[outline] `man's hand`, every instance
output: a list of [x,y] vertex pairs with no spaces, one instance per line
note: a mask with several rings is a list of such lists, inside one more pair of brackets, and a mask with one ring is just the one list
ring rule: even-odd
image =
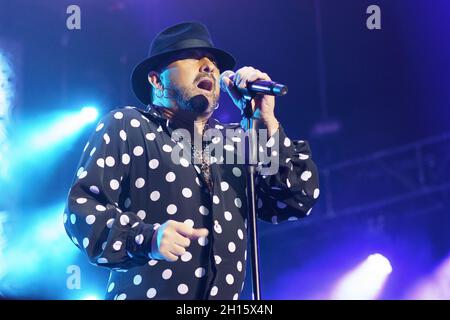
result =
[[208,229],[204,228],[195,229],[184,223],[172,220],[168,220],[157,229],[152,238],[152,255],[155,259],[171,261],[172,262],[178,260],[178,258],[186,252],[186,248],[189,247],[191,240],[195,240],[201,237],[206,237],[209,233]]
[[[264,73],[252,67],[243,67],[236,71],[234,78],[234,82],[227,77],[223,79],[227,88],[227,90],[236,106],[242,110],[245,108],[246,102],[238,88],[245,89],[248,83],[257,80],[264,80],[271,81],[271,79],[267,73]],[[274,115],[275,101],[275,96],[258,94],[251,100],[255,118],[259,118],[270,131],[275,131],[278,127],[278,122]]]

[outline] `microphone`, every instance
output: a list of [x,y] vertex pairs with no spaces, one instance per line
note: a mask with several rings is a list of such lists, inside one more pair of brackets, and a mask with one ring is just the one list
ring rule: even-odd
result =
[[[243,90],[239,88],[237,89],[244,92],[242,93],[260,93],[268,95],[278,96],[282,96],[286,94],[288,90],[287,86],[273,81],[259,80],[255,81],[249,82],[248,81],[246,89]],[[233,82],[235,74],[232,70],[225,70],[220,76],[220,87],[223,92],[227,92],[227,88],[224,80],[224,76],[230,78]]]

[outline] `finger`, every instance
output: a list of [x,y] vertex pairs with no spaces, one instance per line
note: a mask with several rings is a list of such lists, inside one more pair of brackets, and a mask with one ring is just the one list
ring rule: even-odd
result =
[[163,255],[166,258],[164,259],[170,262],[174,262],[178,260],[179,258],[178,256],[171,253],[172,252],[168,252]]
[[170,252],[171,253],[177,256],[179,256],[183,255],[186,251],[187,250],[183,247],[175,243],[174,243],[171,249],[169,250]]
[[177,233],[175,237],[175,243],[185,248],[190,246],[190,242],[191,242],[189,238],[183,236]]
[[189,225],[182,222],[177,222],[174,226],[175,231],[181,235],[189,238],[193,231],[193,228]]
[[197,229],[193,229],[193,232],[190,238],[191,240],[195,240],[201,237],[205,237],[208,236],[209,232],[208,229],[204,228],[201,228]]
[[271,80],[269,76],[265,73],[258,71],[257,72],[250,74],[246,79],[247,82],[251,82],[257,80],[264,80],[269,81]]

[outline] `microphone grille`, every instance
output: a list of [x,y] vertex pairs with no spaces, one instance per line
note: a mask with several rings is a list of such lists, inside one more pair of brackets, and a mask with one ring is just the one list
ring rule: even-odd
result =
[[226,77],[231,78],[235,74],[234,72],[230,70],[225,70],[227,71],[222,72],[220,76],[220,87],[223,92],[227,92],[227,88],[225,83],[223,79]]

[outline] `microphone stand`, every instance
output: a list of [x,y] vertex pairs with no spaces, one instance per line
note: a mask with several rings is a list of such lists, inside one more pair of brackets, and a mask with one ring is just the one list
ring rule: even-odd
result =
[[248,235],[250,239],[251,267],[252,265],[252,278],[253,300],[261,300],[260,278],[259,265],[259,251],[257,227],[255,181],[257,158],[257,143],[256,133],[253,129],[254,122],[252,118],[254,111],[252,110],[251,101],[254,96],[244,95],[246,101],[246,105],[243,111],[243,118],[246,117],[247,128],[247,132],[249,132],[249,160],[247,164],[247,188],[248,210],[248,221],[249,231]]

